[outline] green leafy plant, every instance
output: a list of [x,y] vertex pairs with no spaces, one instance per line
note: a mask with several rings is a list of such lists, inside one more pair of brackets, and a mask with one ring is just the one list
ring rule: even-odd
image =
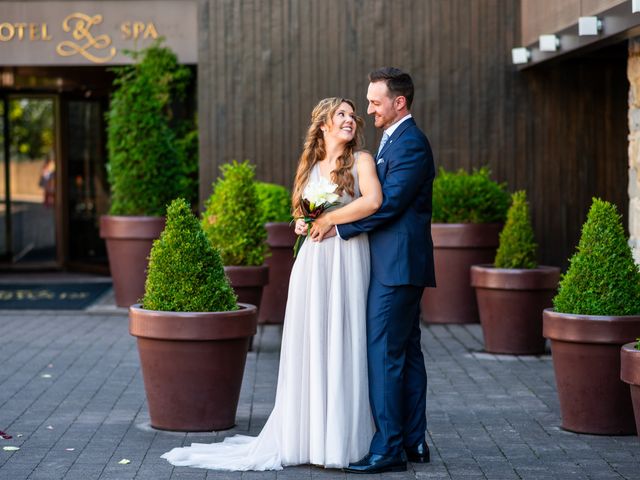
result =
[[640,350],[640,337],[639,337],[636,339],[637,343],[635,345],[635,349]]
[[433,207],[432,222],[437,223],[490,223],[503,222],[509,203],[509,195],[506,190],[506,185],[493,181],[490,177],[490,172],[488,168],[484,167],[469,173],[461,169],[455,172],[449,172],[441,168],[433,183]]
[[530,210],[525,191],[521,190],[512,194],[511,201],[511,205],[507,213],[507,219],[504,227],[500,234],[499,247],[494,262],[495,267],[499,268],[518,269],[530,269],[537,267],[536,255],[537,245],[535,242],[533,229],[531,222]]
[[263,182],[256,182],[255,184],[262,217],[261,221],[263,224],[271,222],[288,222],[292,220],[291,209],[291,195],[288,189],[280,185]]
[[117,74],[114,83],[116,89],[112,96],[107,116],[108,177],[111,187],[111,215],[163,215],[167,204],[179,196],[191,196],[194,189],[190,177],[198,159],[189,154],[188,143],[178,135],[176,126],[172,126],[173,114],[171,107],[173,101],[183,97],[190,75],[189,68],[179,65],[176,55],[169,49],[156,42],[150,47],[138,52],[128,52],[136,62],[132,65],[111,69]]
[[616,316],[640,314],[640,271],[634,261],[624,233],[624,226],[614,204],[594,198],[585,223],[583,224],[581,236],[577,250],[570,260],[569,270],[562,277],[558,292],[553,302],[557,312],[591,315],[607,315]]
[[221,166],[221,175],[213,185],[213,192],[206,204],[206,209],[202,217],[202,227],[212,244],[219,249],[224,265],[258,266],[263,264],[267,246],[265,242],[266,238],[266,231],[262,222],[262,216],[258,202],[258,198],[254,179],[255,175],[255,168],[247,160],[241,163],[235,161]]
[[142,300],[143,308],[151,310],[182,312],[206,312],[229,311],[237,309],[237,299],[225,275],[220,253],[215,250],[206,237],[197,218],[191,212],[189,203],[185,199],[179,198],[171,203],[167,209],[166,226],[159,239],[155,240],[150,255],[147,279],[145,285],[145,294]]
[[179,122],[174,130],[176,133],[176,147],[184,169],[183,191],[181,194],[192,206],[196,206],[199,202],[199,181],[198,177],[199,141],[197,122],[195,118],[192,120],[186,119]]

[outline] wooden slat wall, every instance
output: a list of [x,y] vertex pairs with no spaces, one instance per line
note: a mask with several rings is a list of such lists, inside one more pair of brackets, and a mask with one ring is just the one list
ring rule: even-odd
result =
[[[232,159],[249,159],[257,165],[257,178],[290,186],[312,107],[324,96],[345,96],[354,99],[361,115],[366,113],[367,72],[376,67],[391,64],[410,71],[417,87],[413,115],[431,140],[437,164],[448,168],[490,166],[496,179],[508,182],[510,191],[525,188],[530,196],[542,263],[565,266],[575,244],[592,196],[597,195],[615,202],[626,216],[627,204],[627,87],[624,55],[599,55],[519,72],[510,64],[510,49],[520,42],[520,2],[516,0],[348,0],[201,0],[201,39],[199,57],[199,116],[201,135],[201,200],[208,196],[219,165]],[[367,118],[366,136],[368,149],[375,150],[380,135]]]

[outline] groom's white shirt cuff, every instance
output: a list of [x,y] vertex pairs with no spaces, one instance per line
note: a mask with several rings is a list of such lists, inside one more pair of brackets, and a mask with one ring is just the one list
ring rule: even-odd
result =
[[342,238],[339,233],[339,231],[337,225],[334,225],[335,230],[336,232],[336,236],[341,239],[342,239]]

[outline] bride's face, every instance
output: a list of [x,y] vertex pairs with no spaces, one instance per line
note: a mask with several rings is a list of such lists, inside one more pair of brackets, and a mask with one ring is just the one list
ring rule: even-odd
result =
[[336,140],[340,143],[347,143],[353,139],[356,133],[356,119],[354,109],[347,103],[342,102],[330,120],[330,122],[326,125],[324,134],[325,138],[330,137]]

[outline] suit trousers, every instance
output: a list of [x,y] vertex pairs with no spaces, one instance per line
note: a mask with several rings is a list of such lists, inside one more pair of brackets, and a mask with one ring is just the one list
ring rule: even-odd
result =
[[419,320],[421,299],[423,288],[411,285],[395,286],[384,286],[372,276],[368,294],[367,313],[367,344],[370,400],[376,429],[370,448],[371,453],[382,455],[399,455],[405,447],[414,447],[425,439],[426,428],[426,400],[427,378],[420,340],[421,334]]

